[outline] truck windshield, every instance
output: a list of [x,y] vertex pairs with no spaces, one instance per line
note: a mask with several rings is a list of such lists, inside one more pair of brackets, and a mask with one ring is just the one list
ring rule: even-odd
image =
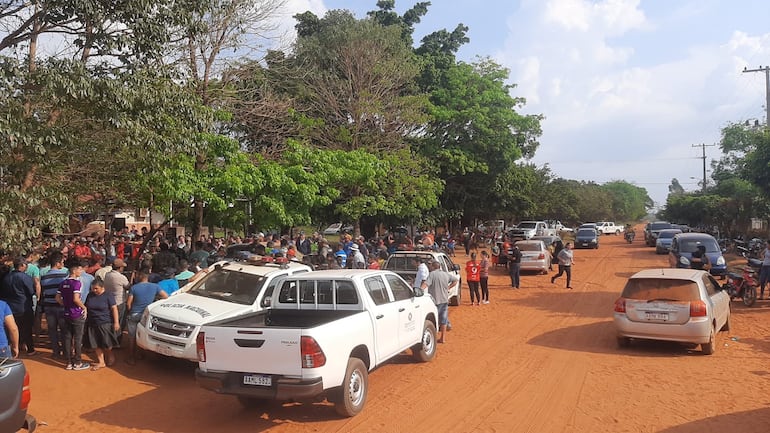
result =
[[266,279],[264,276],[222,269],[212,271],[187,292],[194,295],[247,305],[253,304],[263,287]]
[[535,222],[523,222],[518,225],[517,224],[517,228],[522,229],[535,229],[536,227],[537,226]]

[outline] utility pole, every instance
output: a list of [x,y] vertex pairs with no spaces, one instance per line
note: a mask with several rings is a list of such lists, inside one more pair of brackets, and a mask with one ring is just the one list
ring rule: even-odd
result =
[[701,147],[702,149],[702,155],[701,160],[702,158],[703,172],[703,178],[702,189],[705,194],[707,184],[706,169],[706,157],[705,148],[707,147],[711,147],[716,146],[715,144],[707,145],[703,143],[695,145],[695,144],[691,145],[691,147]]
[[761,67],[761,65],[756,69],[747,69],[745,66],[743,71],[744,73],[751,72],[764,72],[766,80],[766,102],[765,106],[766,114],[766,123],[765,127],[770,129],[770,66]]

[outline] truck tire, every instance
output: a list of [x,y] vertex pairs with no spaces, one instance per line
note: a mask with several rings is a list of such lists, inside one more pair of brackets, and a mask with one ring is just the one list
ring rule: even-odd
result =
[[343,383],[335,399],[335,411],[342,416],[348,417],[352,417],[358,414],[363,408],[366,400],[368,389],[368,371],[363,361],[357,358],[350,358],[347,367]]
[[452,296],[449,300],[449,305],[452,306],[460,306],[461,304],[462,282],[462,280],[458,280],[458,289],[457,294],[456,296]]
[[418,343],[412,347],[413,357],[420,362],[429,362],[435,357],[436,351],[436,326],[430,321],[426,319],[420,343]]

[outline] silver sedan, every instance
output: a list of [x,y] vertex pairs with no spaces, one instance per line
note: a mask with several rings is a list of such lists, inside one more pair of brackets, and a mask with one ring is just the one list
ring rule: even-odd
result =
[[520,269],[524,271],[537,271],[544,274],[547,273],[551,263],[551,255],[542,240],[521,240],[515,243],[521,252],[522,256]]
[[712,354],[716,348],[716,335],[717,331],[730,330],[730,297],[707,271],[665,268],[643,270],[630,277],[614,307],[614,321],[617,331],[617,340],[620,347],[629,346],[631,339],[642,339],[674,341],[701,345],[701,349],[704,354]]

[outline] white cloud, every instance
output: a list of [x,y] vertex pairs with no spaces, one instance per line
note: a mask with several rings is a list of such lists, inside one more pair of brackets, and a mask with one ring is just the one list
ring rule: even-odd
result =
[[[534,162],[549,164],[557,176],[603,182],[622,178],[647,188],[653,200],[664,203],[670,178],[688,179],[701,173],[700,151],[690,144],[718,142],[721,128],[728,123],[759,115],[764,119],[764,74],[742,74],[740,70],[770,63],[770,33],[755,36],[735,30],[726,41],[687,47],[674,38],[665,40],[666,47],[644,47],[645,35],[663,23],[649,21],[638,0],[551,0],[547,2],[525,1],[508,22],[509,35],[504,49],[495,56],[500,63],[511,69],[511,80],[518,85],[514,93],[527,98],[526,112],[545,114],[544,133]],[[664,23],[673,26],[701,18],[680,13],[676,21]],[[709,158],[719,158],[718,149],[709,148]],[[656,59],[657,51],[666,51],[666,56]]]

